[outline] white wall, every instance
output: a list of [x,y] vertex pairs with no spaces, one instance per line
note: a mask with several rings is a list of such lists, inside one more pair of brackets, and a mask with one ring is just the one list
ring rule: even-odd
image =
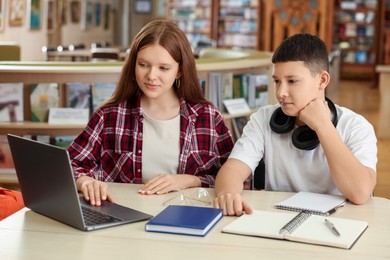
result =
[[[110,18],[109,29],[105,30],[103,27],[103,23],[98,27],[91,27],[90,29],[84,30],[81,28],[81,24],[72,24],[70,21],[70,4],[71,0],[64,1],[62,0],[54,1],[57,5],[57,26],[55,31],[51,34],[47,34],[46,25],[48,0],[41,0],[40,12],[41,16],[40,30],[30,30],[28,21],[29,5],[28,7],[29,0],[25,1],[27,5],[23,24],[19,26],[9,26],[9,8],[12,0],[6,0],[3,8],[5,12],[5,19],[3,29],[0,33],[0,41],[15,42],[21,46],[21,60],[26,61],[43,61],[45,58],[41,50],[44,45],[52,45],[56,46],[62,44],[64,45],[84,43],[88,48],[92,42],[101,42],[103,41],[113,43],[114,36],[114,32],[113,28],[114,24],[112,10],[110,13]],[[65,4],[67,12],[66,13],[67,23],[62,26],[60,14],[62,4]],[[112,4],[114,0],[88,0],[89,2],[94,3],[98,2],[102,3],[102,8],[106,2]],[[79,3],[85,3],[85,0],[80,0]],[[102,9],[102,19],[103,17],[103,7]]]
[[[57,26],[54,33],[48,34],[46,29],[47,25],[47,7],[49,0],[41,0],[41,25],[39,30],[30,30],[27,20],[29,11],[28,4],[32,0],[25,0],[27,5],[25,19],[23,25],[19,26],[10,26],[8,21],[9,19],[9,6],[12,0],[5,0],[5,20],[4,29],[0,33],[0,41],[10,41],[15,42],[21,46],[21,60],[26,61],[41,61],[46,59],[41,50],[42,46],[50,45],[51,46],[75,44],[84,43],[88,48],[91,43],[105,41],[117,46],[120,45],[128,46],[136,33],[148,22],[154,19],[161,19],[165,18],[157,13],[158,6],[164,6],[166,0],[153,0],[153,11],[149,14],[136,14],[134,10],[134,0],[75,0],[81,3],[89,2],[93,3],[100,2],[103,6],[108,2],[111,6],[110,21],[108,30],[103,29],[103,23],[98,27],[93,27],[83,31],[80,23],[77,24],[71,23],[70,4],[74,0],[53,0],[57,5]],[[67,9],[66,16],[67,24],[62,24],[60,15],[64,3]],[[102,17],[104,16],[102,7]]]
[[24,19],[24,24],[20,26],[10,26],[8,20],[9,19],[8,6],[11,1],[7,0],[8,1],[4,1],[5,5],[5,19],[3,29],[0,33],[0,41],[8,41],[18,43],[21,47],[21,59],[34,61],[35,60],[41,60],[45,57],[42,54],[41,49],[43,45],[46,45],[46,38],[43,30],[30,30],[28,24],[26,23],[26,19]]
[[[87,29],[82,29],[80,24],[68,23],[62,26],[61,37],[61,41],[63,45],[83,43],[88,47],[94,42],[109,42],[112,46],[114,43],[114,29],[113,31],[114,21],[113,17],[114,11],[113,0],[98,0],[92,1],[90,0],[91,3],[99,2],[102,4],[101,17],[101,22],[99,27],[93,26]],[[111,8],[109,19],[109,26],[108,30],[104,29],[103,21],[104,13],[104,8],[103,8],[106,3],[109,3]],[[70,21],[70,12],[67,12],[68,16],[69,16],[67,20]]]

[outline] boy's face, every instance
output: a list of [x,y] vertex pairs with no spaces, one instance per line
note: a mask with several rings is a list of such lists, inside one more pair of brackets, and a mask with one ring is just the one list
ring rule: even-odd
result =
[[303,61],[291,61],[289,62],[278,62],[273,65],[273,77],[276,97],[284,113],[289,116],[298,116],[300,110],[301,110],[311,101],[318,98],[324,101],[324,91],[329,79],[329,74],[324,71],[313,76],[308,68],[305,66]]

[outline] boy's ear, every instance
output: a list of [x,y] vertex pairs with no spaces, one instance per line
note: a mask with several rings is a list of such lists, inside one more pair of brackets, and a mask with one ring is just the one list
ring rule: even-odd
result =
[[326,71],[321,71],[319,76],[320,78],[320,88],[321,90],[325,89],[328,85],[330,81],[330,74]]

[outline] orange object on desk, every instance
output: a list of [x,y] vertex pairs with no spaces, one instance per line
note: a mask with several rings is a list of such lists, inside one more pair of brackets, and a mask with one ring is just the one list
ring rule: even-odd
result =
[[24,203],[20,191],[10,190],[0,187],[0,221],[5,218],[11,215],[24,207]]

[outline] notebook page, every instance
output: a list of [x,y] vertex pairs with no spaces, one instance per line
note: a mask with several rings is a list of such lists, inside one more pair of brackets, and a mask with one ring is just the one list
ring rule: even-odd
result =
[[255,211],[251,214],[245,214],[241,216],[223,228],[222,231],[226,233],[230,233],[244,235],[264,237],[282,239],[285,237],[279,234],[280,229],[287,223],[292,220],[297,213],[287,213],[273,212],[253,210]]
[[343,196],[339,195],[320,194],[316,193],[306,192],[299,192],[285,200],[274,205],[276,208],[295,211],[309,211],[314,214],[322,214],[326,215],[330,211],[340,206],[345,204],[346,200]]
[[[331,217],[327,217],[312,215],[290,235],[286,234],[286,238],[292,241],[300,242],[330,246],[348,249],[351,248],[361,235],[368,226],[368,222],[357,220],[347,219]],[[337,228],[341,235],[337,237],[325,224],[325,219],[330,220]]]

